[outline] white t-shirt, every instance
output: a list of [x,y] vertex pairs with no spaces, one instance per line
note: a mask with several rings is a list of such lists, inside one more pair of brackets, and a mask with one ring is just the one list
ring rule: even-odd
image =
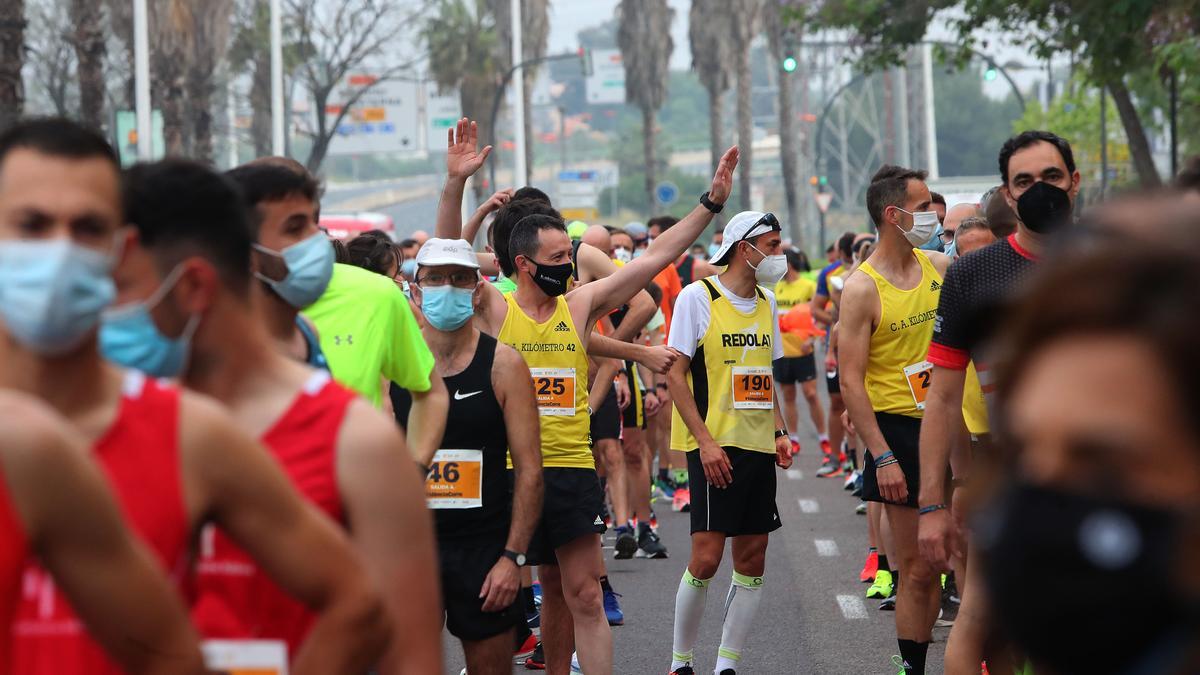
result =
[[[701,339],[707,330],[710,319],[710,296],[706,287],[697,281],[683,288],[676,301],[667,345],[692,359]],[[735,295],[720,282],[719,276],[708,277],[720,292],[725,296],[738,311],[748,314],[754,311],[757,301],[757,295],[746,298]],[[777,308],[774,294],[769,290],[760,287],[770,304],[773,321],[772,360],[783,358],[783,348],[777,318]]]

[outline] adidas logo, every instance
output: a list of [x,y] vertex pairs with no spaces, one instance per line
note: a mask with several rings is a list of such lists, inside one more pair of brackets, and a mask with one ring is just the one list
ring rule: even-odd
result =
[[603,525],[603,521],[604,522],[600,516],[597,516],[594,521],[594,525]]
[[564,321],[560,321],[554,329],[555,332],[570,332],[570,328]]
[[931,284],[930,290],[931,292],[935,291],[939,291],[942,287],[938,281],[934,280]]

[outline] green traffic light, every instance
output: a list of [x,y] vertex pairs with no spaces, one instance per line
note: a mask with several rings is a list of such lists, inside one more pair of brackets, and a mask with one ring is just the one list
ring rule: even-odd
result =
[[788,56],[783,59],[782,65],[783,71],[790,73],[795,71],[798,67],[798,63],[795,57],[791,56]]
[[993,81],[997,78],[998,74],[997,70],[994,68],[987,68],[984,73],[984,79],[987,81]]

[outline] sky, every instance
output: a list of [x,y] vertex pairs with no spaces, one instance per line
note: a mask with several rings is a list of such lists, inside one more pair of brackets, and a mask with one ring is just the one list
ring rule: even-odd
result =
[[[618,0],[551,0],[550,11],[551,33],[549,39],[549,53],[577,50],[578,46],[577,33],[582,29],[594,26],[614,17]],[[672,26],[672,33],[675,47],[672,54],[671,69],[676,70],[685,70],[690,68],[691,60],[688,38],[688,15],[691,4],[690,0],[669,0],[669,5],[675,9],[675,17]]]

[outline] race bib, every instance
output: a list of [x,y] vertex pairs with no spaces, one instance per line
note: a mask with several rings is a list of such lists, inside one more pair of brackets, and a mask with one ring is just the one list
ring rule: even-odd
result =
[[227,675],[287,675],[287,648],[285,642],[269,640],[206,640],[201,644],[206,667],[212,670],[221,672]]
[[426,495],[428,509],[459,509],[480,508],[482,504],[482,471],[483,455],[482,450],[467,450],[441,449],[435,453],[426,482]]
[[923,361],[904,368],[904,374],[910,388],[917,410],[924,410],[926,399],[931,383],[933,364],[927,361]]
[[773,409],[773,394],[772,371],[771,367],[733,366],[732,371],[732,383],[733,405],[734,409]]
[[576,411],[575,392],[575,368],[530,368],[539,412],[542,416],[574,416]]

